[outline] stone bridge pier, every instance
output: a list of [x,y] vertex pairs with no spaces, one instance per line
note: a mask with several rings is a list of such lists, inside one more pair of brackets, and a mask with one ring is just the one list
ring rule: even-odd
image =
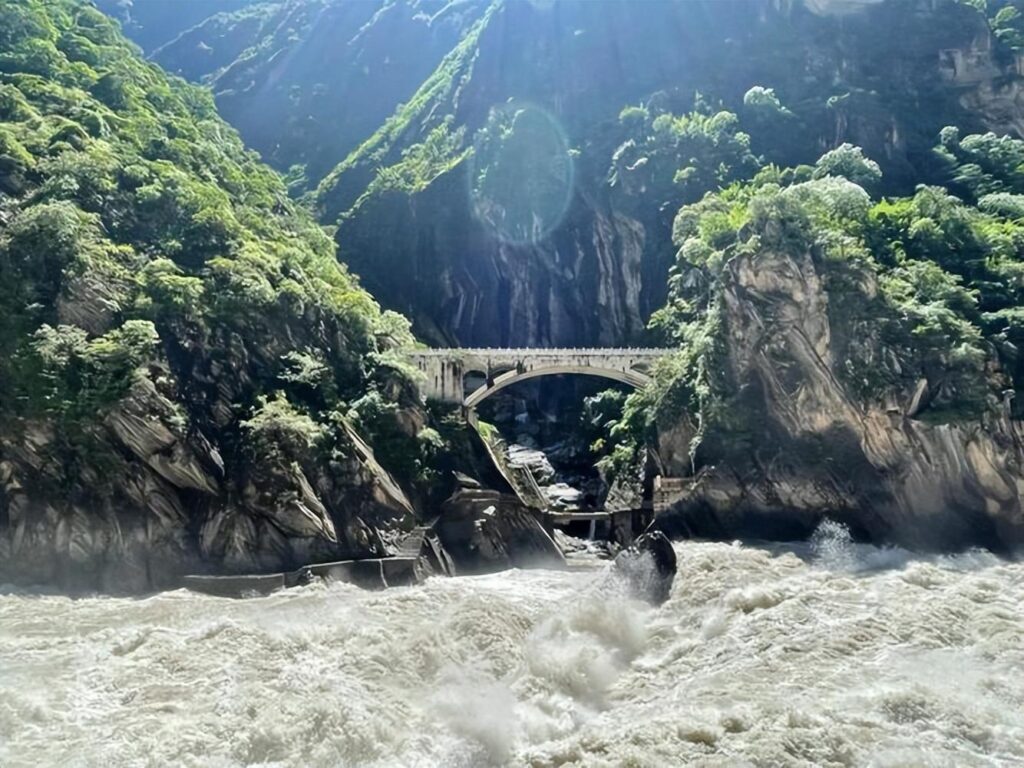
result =
[[[427,398],[463,406],[470,412],[483,400],[504,388],[518,382],[546,375],[575,374],[599,376],[638,388],[650,382],[650,367],[668,352],[664,349],[648,348],[511,348],[507,349],[477,348],[419,349],[409,354],[410,359],[424,375],[425,379],[422,389]],[[467,376],[479,384],[467,393]]]

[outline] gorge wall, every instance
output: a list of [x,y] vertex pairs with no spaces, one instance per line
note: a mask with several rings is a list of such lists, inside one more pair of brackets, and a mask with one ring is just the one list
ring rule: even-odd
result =
[[415,522],[413,504],[363,441],[387,432],[392,445],[413,444],[423,421],[414,390],[387,356],[412,340],[405,320],[382,310],[337,261],[331,240],[288,198],[281,179],[244,148],[236,133],[218,117],[209,95],[145,63],[106,17],[85,2],[0,3],[0,503],[0,582],[57,584],[67,588],[131,591],[172,584],[183,571],[281,570],[316,560],[388,554]]
[[[747,176],[759,161],[786,165],[813,162],[827,149],[850,141],[883,165],[883,192],[906,192],[939,176],[930,152],[941,127],[958,124],[964,131],[1016,131],[1018,119],[1017,53],[994,35],[983,13],[953,0],[868,3],[747,2],[735,7],[715,2],[647,2],[639,15],[625,2],[539,2],[395,3],[374,14],[373,4],[324,1],[310,4],[270,3],[255,11],[210,19],[152,54],[165,67],[211,83],[224,115],[263,156],[283,171],[293,168],[294,189],[313,188],[321,220],[338,224],[339,254],[387,306],[406,312],[420,337],[435,344],[629,344],[642,338],[647,319],[663,302],[673,252],[668,233],[675,210],[721,182]],[[473,193],[490,163],[480,163],[480,137],[495,107],[508,111],[511,104],[541,110],[564,137],[566,158],[574,172],[564,205],[540,215],[542,237],[509,242],[487,222],[511,200],[494,200],[483,220]],[[728,109],[742,120],[731,132],[749,135],[749,159],[719,152],[717,137],[692,135],[667,152],[643,140],[617,118],[624,107],[644,105],[653,112],[682,114],[694,109],[696,93],[709,111]],[[787,111],[782,118],[743,100],[754,86],[772,87]],[[689,164],[696,170],[690,183],[672,183],[672,173]],[[217,57],[205,67],[197,47]],[[358,73],[326,79],[324,72]]]
[[[858,538],[900,544],[915,549],[956,549],[971,543],[1009,554],[1024,546],[1024,423],[1011,417],[1011,392],[1006,392],[985,417],[929,421],[926,402],[935,383],[901,350],[880,340],[874,320],[851,311],[850,302],[877,303],[880,290],[871,272],[863,272],[840,301],[826,289],[836,278],[811,252],[791,253],[767,250],[735,259],[723,277],[722,310],[724,369],[730,382],[732,418],[715,420],[693,462],[691,455],[695,426],[681,427],[678,422],[662,433],[660,448],[670,475],[690,477],[680,498],[656,521],[656,527],[678,537],[791,539],[808,537],[825,518],[843,521]],[[846,371],[852,345],[895,376],[876,398],[866,400]]]
[[[1024,21],[1014,3],[1001,10],[948,0],[837,2],[712,2],[591,3],[583,1],[220,2],[170,19],[155,5],[102,2],[144,46],[149,63],[108,18],[82,0],[0,2],[0,484],[0,576],[31,581],[131,589],[164,584],[184,570],[238,571],[292,568],[309,560],[389,554],[404,533],[439,510],[467,461],[456,417],[425,410],[403,355],[415,338],[432,344],[544,346],[662,344],[672,349],[650,388],[626,399],[623,413],[601,414],[588,438],[613,493],[630,490],[655,469],[686,480],[685,491],[661,524],[679,536],[804,535],[825,516],[841,518],[858,536],[931,548],[981,545],[1008,552],[1021,546],[1020,413],[1024,191],[1020,74]],[[165,69],[206,83],[212,93],[168,75]]]

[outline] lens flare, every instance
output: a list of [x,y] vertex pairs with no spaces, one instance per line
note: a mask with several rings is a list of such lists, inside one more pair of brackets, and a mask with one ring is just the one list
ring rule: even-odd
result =
[[545,240],[564,218],[572,199],[574,174],[573,161],[566,135],[557,119],[544,110],[533,105],[512,102],[493,109],[486,124],[476,135],[470,165],[470,202],[475,217],[501,241],[518,245],[535,244]]

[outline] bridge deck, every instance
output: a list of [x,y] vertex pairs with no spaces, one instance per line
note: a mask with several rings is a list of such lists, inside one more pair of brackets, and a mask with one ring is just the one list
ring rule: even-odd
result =
[[[577,374],[601,376],[635,387],[642,387],[650,381],[649,371],[658,360],[671,352],[663,348],[596,348],[590,347],[568,348],[453,348],[420,349],[408,352],[407,357],[425,377],[421,390],[427,397],[447,402],[459,402],[468,409],[472,409],[482,400],[511,384],[540,376],[564,374]],[[465,393],[464,388],[469,373],[485,376],[486,382],[471,393]]]
[[411,357],[489,356],[493,357],[506,356],[518,357],[523,356],[648,356],[661,357],[672,350],[664,348],[591,348],[587,347],[571,348],[470,348],[455,347],[451,348],[433,348],[415,349],[405,354]]

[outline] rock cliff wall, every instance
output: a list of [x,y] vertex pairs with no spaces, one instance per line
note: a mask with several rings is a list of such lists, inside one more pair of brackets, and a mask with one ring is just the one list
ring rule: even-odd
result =
[[[931,425],[920,411],[928,383],[911,360],[879,339],[875,319],[849,312],[850,302],[870,306],[879,291],[870,273],[859,273],[859,284],[831,294],[829,269],[809,254],[794,255],[769,250],[736,258],[724,273],[722,314],[724,357],[735,418],[709,428],[693,475],[689,457],[695,425],[663,432],[661,449],[669,473],[690,477],[680,498],[654,525],[675,536],[795,538],[806,536],[826,517],[846,522],[856,535],[878,542],[893,542],[914,548],[937,549],[982,545],[1007,553],[1024,547],[1024,424],[1010,418],[1008,404],[981,418]],[[866,403],[846,370],[851,354],[869,355],[879,369],[887,369],[899,384],[887,388],[882,397]]]
[[337,261],[331,240],[289,200],[280,178],[257,160],[218,116],[208,95],[143,61],[110,21],[85,1],[0,3],[0,417],[0,581],[129,592],[173,583],[183,571],[285,570],[316,560],[387,554],[414,523],[412,504],[357,431],[416,453],[416,432],[424,425],[412,384],[382,358],[412,340],[403,318],[386,315]]
[[[379,4],[317,0],[311,3],[263,3],[205,20],[154,52],[155,60],[170,70],[211,83],[223,114],[268,161],[291,176],[293,192],[317,187],[316,202],[324,223],[340,223],[337,240],[342,254],[388,306],[407,312],[421,337],[434,343],[543,345],[631,343],[665,297],[665,280],[672,260],[669,233],[671,213],[723,179],[684,189],[645,184],[609,189],[609,172],[616,149],[631,138],[616,121],[621,109],[642,104],[678,114],[693,109],[695,95],[740,114],[754,154],[784,166],[812,162],[825,151],[846,141],[862,147],[883,166],[884,191],[903,193],[942,174],[929,155],[939,129],[946,125],[1020,133],[1019,63],[1015,49],[993,34],[984,13],[954,0],[891,2],[782,2],[758,0],[740,4],[653,0],[637,15],[630,2],[440,2],[417,0]],[[515,246],[500,240],[474,216],[472,150],[491,110],[512,100],[544,110],[564,133],[575,170],[570,204],[542,243]],[[452,138],[439,165],[396,189],[381,191],[377,173],[397,166],[447,120]],[[789,120],[770,121],[742,101],[753,86],[773,87],[790,112]],[[662,159],[637,157],[652,166]]]

